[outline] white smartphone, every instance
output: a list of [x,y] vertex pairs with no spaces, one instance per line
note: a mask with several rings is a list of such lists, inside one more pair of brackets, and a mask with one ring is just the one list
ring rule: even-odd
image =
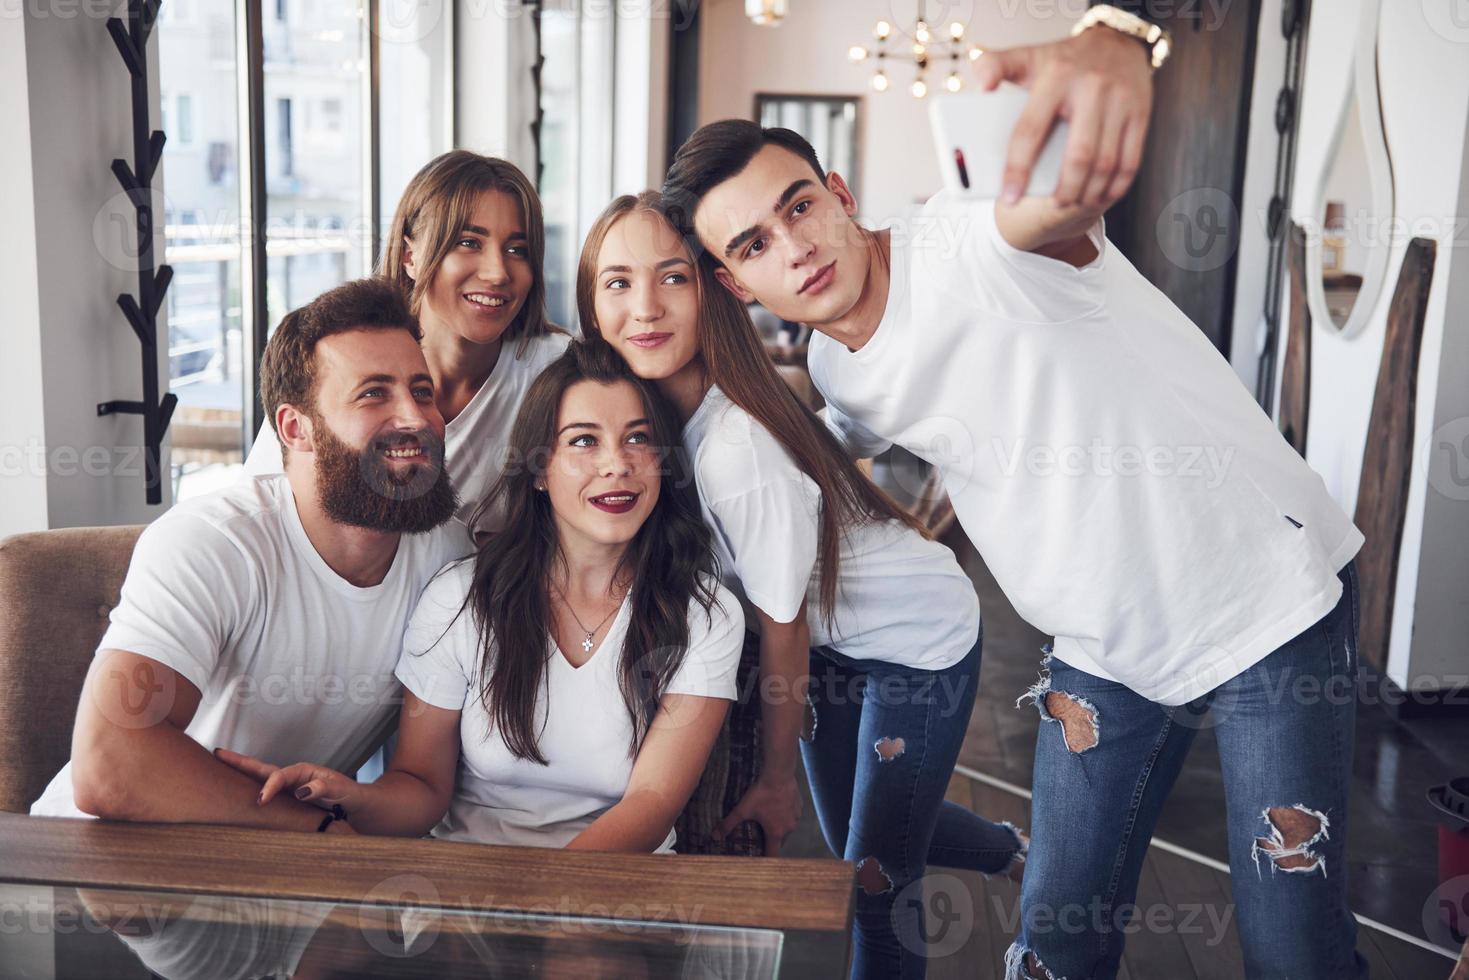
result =
[[[965,195],[998,200],[1002,193],[1006,154],[1011,135],[1029,97],[1028,91],[1012,83],[1002,83],[995,91],[937,96],[930,102],[930,121],[945,187]],[[1067,131],[1066,122],[1057,120],[1033,168],[1025,196],[1051,196],[1058,184]]]

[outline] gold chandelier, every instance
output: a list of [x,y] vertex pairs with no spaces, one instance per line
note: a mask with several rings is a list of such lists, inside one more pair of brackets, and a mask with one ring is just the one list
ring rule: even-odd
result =
[[959,21],[951,22],[944,36],[936,37],[925,16],[926,3],[920,6],[919,18],[909,36],[898,36],[892,23],[880,19],[872,30],[875,46],[853,45],[849,50],[849,59],[854,62],[875,61],[876,68],[870,84],[875,91],[886,92],[890,86],[887,65],[888,59],[910,61],[916,65],[916,76],[909,90],[915,98],[924,98],[929,90],[927,75],[929,68],[948,64],[949,70],[944,82],[945,89],[950,92],[959,92],[963,85],[960,70],[965,58],[971,63],[982,54],[982,48],[965,40],[965,26]]
[[745,0],[745,10],[747,17],[755,24],[759,26],[778,26],[784,19],[788,11],[788,0]]

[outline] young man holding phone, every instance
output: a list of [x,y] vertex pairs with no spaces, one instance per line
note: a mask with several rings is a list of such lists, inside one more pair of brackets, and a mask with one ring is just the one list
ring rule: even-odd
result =
[[[1044,720],[1035,756],[1032,843],[1022,895],[1021,935],[1006,957],[1011,977],[1114,976],[1148,840],[1198,727],[1215,724],[1227,796],[1231,866],[1247,973],[1335,978],[1365,974],[1346,897],[1345,827],[1353,741],[1357,591],[1351,563],[1363,538],[1199,330],[1105,241],[1100,216],[1131,182],[1145,125],[1130,114],[1120,128],[1109,98],[1069,95],[1054,67],[1106,61],[1119,73],[1080,71],[1090,85],[1129,87],[1155,53],[1114,27],[1127,21],[1109,14],[1068,43],[980,58],[982,88],[1006,78],[1032,87],[1021,153],[1012,150],[999,203],[941,192],[926,204],[912,235],[865,231],[853,221],[858,205],[840,175],[824,173],[810,145],[792,132],[729,119],[700,129],[680,148],[663,189],[727,289],[815,330],[808,361],[833,429],[861,457],[898,444],[936,466],[963,527],[1021,616],[1057,638],[1041,680],[1028,692]],[[1058,111],[1071,126],[1059,187],[1051,198],[1017,196],[1033,160]]]

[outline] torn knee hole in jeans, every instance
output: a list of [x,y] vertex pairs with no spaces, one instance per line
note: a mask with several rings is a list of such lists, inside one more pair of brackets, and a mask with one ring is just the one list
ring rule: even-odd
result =
[[805,701],[805,708],[800,738],[807,743],[812,742],[816,733],[818,721],[814,702],[808,692]]
[[891,879],[883,870],[877,859],[869,856],[861,861],[857,868],[857,881],[865,894],[871,896],[887,893],[893,891],[893,884]]
[[1324,813],[1310,809],[1301,803],[1288,807],[1272,807],[1262,811],[1262,817],[1270,828],[1270,837],[1255,837],[1252,849],[1252,857],[1259,873],[1261,853],[1270,858],[1272,871],[1306,874],[1318,871],[1324,876],[1326,871],[1324,858],[1312,849],[1320,841],[1329,839],[1329,820]]
[[1005,961],[1005,975],[1008,980],[1060,980],[1042,963],[1034,952],[1026,949],[1017,942],[1007,950]]
[[[1029,700],[1034,703],[1043,720],[1060,723],[1066,745],[1073,754],[1079,754],[1095,747],[1099,741],[1100,719],[1096,707],[1089,701],[1079,696],[1052,689],[1052,678],[1049,670],[1043,669],[1042,676],[1016,702],[1017,707]],[[1048,652],[1047,663],[1051,659]]]
[[883,737],[874,744],[874,748],[882,762],[890,762],[902,756],[905,751],[905,741],[901,738]]

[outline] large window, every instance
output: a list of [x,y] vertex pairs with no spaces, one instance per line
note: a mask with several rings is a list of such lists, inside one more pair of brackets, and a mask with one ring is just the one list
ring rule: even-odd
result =
[[[305,0],[171,0],[163,5],[158,29],[165,147],[162,184],[165,197],[165,259],[176,271],[168,296],[170,388],[180,399],[170,430],[177,500],[201,493],[236,479],[249,443],[259,346],[284,314],[340,282],[370,273],[397,199],[412,172],[452,145],[452,0]],[[265,262],[249,261],[253,229],[243,217],[251,214],[264,232]],[[263,181],[250,181],[250,161],[263,158]],[[245,3],[252,3],[258,40],[252,41]],[[260,92],[260,113],[252,118],[248,91]],[[367,10],[376,8],[378,21],[369,26]]]
[[538,185],[544,211],[546,235],[545,273],[549,316],[556,322],[576,332],[575,275],[581,244],[592,222],[611,199],[612,168],[614,4],[582,3],[577,0],[546,0],[540,7],[540,37],[544,62],[540,76],[540,170]]

